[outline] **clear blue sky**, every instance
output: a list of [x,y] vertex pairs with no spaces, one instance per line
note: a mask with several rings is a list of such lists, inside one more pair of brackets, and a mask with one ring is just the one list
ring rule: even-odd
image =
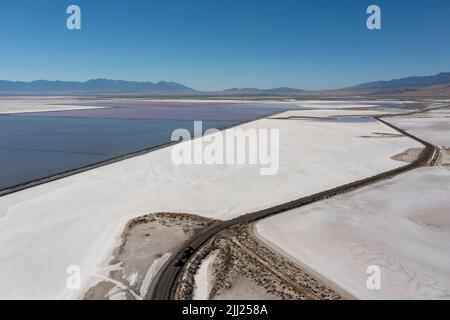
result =
[[[320,89],[342,87],[372,80],[387,79],[412,75],[426,75],[450,70],[450,0],[389,0],[385,1],[347,0],[272,0],[32,0],[3,0],[0,4],[0,79],[25,81],[38,79],[83,80],[98,78],[157,81],[161,80],[176,81],[201,90],[213,90],[234,87],[257,87],[264,88],[286,86],[309,89]],[[370,32],[366,27],[366,7],[371,4],[377,4],[381,6],[383,30]],[[78,4],[82,10],[82,31],[70,31],[66,29],[66,7],[71,4]]]

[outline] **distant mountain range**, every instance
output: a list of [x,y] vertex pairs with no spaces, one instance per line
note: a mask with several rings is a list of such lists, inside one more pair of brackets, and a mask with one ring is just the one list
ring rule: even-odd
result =
[[220,93],[226,95],[267,95],[271,96],[272,95],[295,95],[300,94],[306,92],[306,90],[297,89],[293,88],[285,87],[281,87],[277,88],[269,89],[245,88],[235,88],[224,90],[218,93]]
[[214,92],[199,91],[179,83],[162,81],[157,83],[101,79],[89,80],[85,82],[67,81],[52,81],[40,80],[29,82],[18,82],[0,80],[0,95],[120,95],[168,95],[201,96],[283,96],[287,97],[304,96],[356,95],[397,94],[414,93],[418,94],[425,92],[435,95],[450,94],[450,72],[429,76],[417,76],[386,81],[379,81],[360,84],[352,87],[342,89],[321,91],[307,91],[299,89],[284,87],[269,89],[245,88],[235,88]]
[[398,79],[387,81],[379,81],[360,84],[356,86],[349,88],[352,89],[359,89],[363,90],[372,89],[390,89],[388,90],[397,89],[408,89],[439,85],[450,84],[450,72],[445,73],[440,73],[436,75],[432,76],[416,76]]
[[76,94],[183,94],[196,92],[197,91],[178,83],[161,81],[156,83],[148,82],[142,82],[118,80],[99,79],[95,79],[84,82],[66,81],[52,81],[40,80],[29,82],[20,82],[4,81],[0,80],[0,94]]

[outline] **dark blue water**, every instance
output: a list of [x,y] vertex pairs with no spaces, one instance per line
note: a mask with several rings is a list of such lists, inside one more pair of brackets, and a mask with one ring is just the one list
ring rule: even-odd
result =
[[[24,116],[0,116],[0,190],[9,187],[100,162],[122,155],[153,147],[169,142],[174,129],[183,128],[193,131],[193,121],[183,120],[140,120],[89,118],[40,117]],[[203,121],[203,129],[227,127],[237,122],[234,121],[212,121]]]

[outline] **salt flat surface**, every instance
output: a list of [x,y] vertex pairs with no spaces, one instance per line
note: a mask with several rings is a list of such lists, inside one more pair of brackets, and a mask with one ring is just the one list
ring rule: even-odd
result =
[[433,117],[450,117],[450,106],[449,108],[441,109],[437,109],[429,111],[423,114],[425,117],[429,117],[430,115]]
[[342,103],[327,103],[329,104],[321,103],[315,103],[299,102],[298,105],[299,106],[306,108],[313,108],[311,109],[318,108],[322,109],[337,108],[347,109],[360,108],[374,108],[379,106],[379,104],[369,104],[354,102]]
[[[34,299],[79,298],[93,274],[101,274],[107,266],[114,248],[120,243],[120,236],[126,223],[132,218],[154,212],[186,212],[219,219],[229,219],[247,213],[266,208],[404,165],[390,157],[407,149],[422,146],[407,137],[385,138],[360,138],[376,132],[397,133],[392,129],[376,121],[367,123],[328,123],[324,122],[263,119],[242,125],[241,129],[280,129],[280,170],[276,176],[260,176],[260,167],[251,165],[174,165],[171,160],[171,147],[166,148],[5,196],[0,198],[0,298],[8,299],[17,298]],[[81,290],[69,290],[65,287],[68,276],[66,272],[69,265],[81,266],[82,285]]]
[[201,263],[194,278],[195,286],[193,297],[194,300],[208,300],[210,292],[212,288],[213,270],[213,264],[218,252],[216,251],[207,256]]
[[424,117],[397,117],[386,119],[391,123],[435,145],[443,147],[446,146],[450,146],[450,118],[439,116],[435,118],[431,117],[428,118]]
[[161,258],[155,260],[147,272],[142,284],[140,291],[140,296],[141,300],[145,298],[146,295],[153,280],[161,268],[170,258],[172,254],[172,253],[169,252],[164,254]]
[[312,109],[317,108],[321,109],[336,108],[346,109],[353,108],[362,108],[387,107],[393,107],[397,108],[403,105],[408,105],[413,104],[418,102],[414,101],[409,101],[387,100],[368,100],[364,101],[352,100],[344,101],[346,100],[334,100],[336,101],[328,100],[305,100],[303,101],[297,101],[296,104],[303,107]]
[[84,110],[100,108],[102,107],[85,105],[83,106],[77,105],[80,101],[75,99],[65,98],[67,99],[62,99],[54,98],[56,99],[47,98],[43,99],[35,98],[27,99],[29,98],[0,98],[0,114],[30,113],[31,112],[59,111],[66,110]]
[[[408,104],[415,103],[418,101],[410,100],[392,100],[382,99],[379,99],[375,100],[360,100],[362,101],[354,100],[304,100],[300,102],[304,103],[320,105],[327,105],[331,104],[340,105],[344,105],[344,107],[353,104],[351,103],[356,103],[360,105],[365,104],[381,104],[379,103],[388,104]],[[441,100],[435,100],[438,101],[443,101]]]
[[[399,176],[392,180],[387,181],[347,194],[268,218],[256,224],[256,232],[263,241],[286,255],[322,279],[360,299],[450,299],[450,202],[448,191],[450,187],[450,170],[439,168],[422,168]],[[366,270],[369,265],[378,265],[381,269],[381,290],[369,290],[366,285],[367,277]]]
[[285,112],[281,115],[275,115],[270,118],[276,118],[301,117],[338,117],[361,116],[375,116],[385,114],[394,114],[408,112],[405,110],[392,109],[386,110],[381,109],[379,110],[358,110],[338,109],[334,110],[330,109],[316,109],[310,110],[290,110]]

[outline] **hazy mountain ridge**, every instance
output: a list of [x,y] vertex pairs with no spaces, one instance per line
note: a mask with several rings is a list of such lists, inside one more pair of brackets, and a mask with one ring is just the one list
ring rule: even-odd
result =
[[286,87],[280,87],[278,88],[267,89],[249,88],[233,88],[221,91],[220,93],[225,94],[225,95],[229,94],[234,95],[232,94],[254,95],[282,95],[286,94],[290,95],[295,94],[300,94],[307,91],[304,90]]
[[29,95],[35,94],[40,95],[115,95],[175,95],[198,96],[287,96],[291,97],[309,95],[323,96],[335,94],[358,95],[389,94],[401,94],[427,92],[434,94],[450,94],[450,72],[444,72],[431,76],[416,76],[385,81],[379,81],[364,83],[351,87],[333,90],[313,91],[284,87],[269,89],[247,88],[234,88],[213,92],[199,91],[179,83],[162,81],[154,83],[150,82],[127,81],[123,80],[94,79],[83,82],[73,81],[56,81],[38,80],[29,82],[0,80],[0,95],[18,95],[22,94]]
[[385,81],[379,81],[364,83],[357,85],[348,89],[403,89],[425,87],[431,86],[440,85],[450,84],[450,72],[444,72],[436,75],[430,76],[415,76]]
[[83,82],[69,81],[56,81],[38,80],[30,82],[26,82],[16,81],[18,82],[0,80],[0,93],[37,93],[41,94],[50,93],[132,93],[152,94],[150,93],[195,93],[196,90],[175,82],[169,82],[163,81],[155,83],[149,82],[143,82],[119,80],[97,79],[94,79]]

